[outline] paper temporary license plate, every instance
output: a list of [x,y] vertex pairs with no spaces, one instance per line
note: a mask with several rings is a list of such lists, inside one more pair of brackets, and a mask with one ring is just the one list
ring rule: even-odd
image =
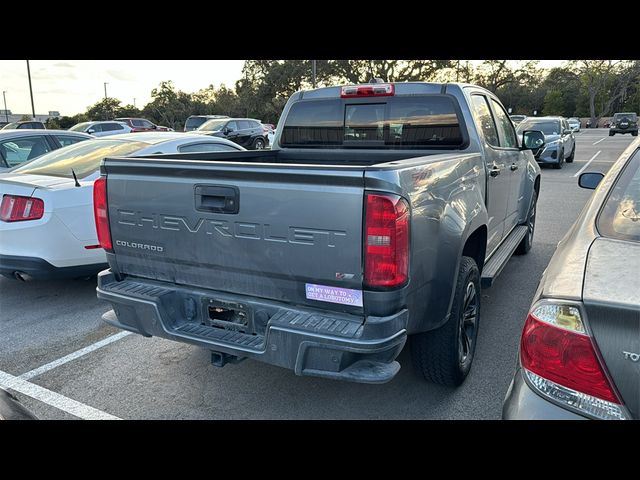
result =
[[306,298],[312,300],[362,307],[363,305],[363,292],[360,290],[313,284],[306,283]]

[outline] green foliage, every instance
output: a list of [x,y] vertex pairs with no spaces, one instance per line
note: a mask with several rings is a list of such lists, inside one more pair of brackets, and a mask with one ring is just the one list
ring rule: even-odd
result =
[[[468,61],[434,60],[317,60],[315,84],[319,87],[341,84],[366,83],[374,76],[392,82],[415,81],[456,81],[478,84],[497,94],[507,108],[511,108],[513,114],[541,115],[590,116],[596,119],[620,110],[640,111],[640,61],[573,61],[562,67],[549,70],[540,69],[538,61],[517,62],[502,60],[490,60],[474,65]],[[218,114],[236,117],[251,117],[270,123],[276,123],[289,97],[296,91],[313,88],[312,60],[251,60],[245,62],[241,76],[232,89],[222,84],[217,89],[213,84],[194,93],[179,91],[171,81],[162,81],[151,93],[151,101],[141,109],[128,105],[122,106],[120,101],[114,98],[103,99],[87,109],[85,115],[52,119],[50,124],[68,128],[70,121],[103,120],[126,116],[138,116],[147,118],[153,122],[180,130],[188,116],[199,114]]]
[[86,114],[87,117],[94,121],[113,120],[117,115],[118,109],[121,102],[117,99],[111,97],[107,97],[87,108]]
[[544,106],[543,111],[544,115],[563,115],[564,107],[564,100],[561,91],[557,90],[549,90],[545,96],[544,101]]

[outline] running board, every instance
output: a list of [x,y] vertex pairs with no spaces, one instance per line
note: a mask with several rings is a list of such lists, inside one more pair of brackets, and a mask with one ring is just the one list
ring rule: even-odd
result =
[[514,228],[507,238],[503,242],[484,267],[482,274],[481,283],[481,288],[487,288],[491,287],[494,281],[502,271],[518,246],[522,240],[527,234],[528,230],[528,226],[522,225]]

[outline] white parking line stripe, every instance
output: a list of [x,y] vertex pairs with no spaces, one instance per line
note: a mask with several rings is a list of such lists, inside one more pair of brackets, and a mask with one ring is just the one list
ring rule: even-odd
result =
[[6,389],[10,389],[40,401],[79,418],[87,420],[120,420],[120,418],[99,410],[27,381],[2,371],[0,371],[0,387]]
[[24,380],[28,380],[34,377],[42,374],[59,366],[74,360],[94,351],[102,347],[112,343],[126,336],[131,334],[131,332],[123,331],[105,338],[95,343],[42,366],[21,375],[18,377]]
[[592,145],[595,145],[601,142],[607,138],[608,137],[605,137],[593,143]]
[[579,176],[590,164],[601,152],[602,151],[598,151],[580,170],[573,175],[575,177]]

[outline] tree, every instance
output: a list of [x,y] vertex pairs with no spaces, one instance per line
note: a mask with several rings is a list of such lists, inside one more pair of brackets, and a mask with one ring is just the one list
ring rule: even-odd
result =
[[579,75],[588,98],[588,107],[592,125],[596,125],[603,116],[610,115],[615,107],[622,103],[627,94],[637,88],[640,65],[639,61],[582,60],[572,62],[573,67]]
[[142,110],[142,115],[157,123],[165,125],[178,130],[182,128],[187,117],[192,114],[192,104],[191,95],[176,89],[172,81],[161,81],[159,87],[153,89],[151,93],[152,101],[146,105]]
[[520,84],[534,82],[539,76],[539,71],[537,68],[538,61],[528,61],[522,64],[515,64],[506,60],[489,60],[483,62],[478,68],[474,78],[474,82],[486,88],[492,92],[497,93],[499,89],[513,83],[518,83]]
[[579,76],[569,68],[565,67],[552,68],[543,81],[541,87],[546,93],[545,97],[544,112],[547,115],[560,115],[568,117],[575,115],[577,107],[581,94],[581,85]]
[[116,114],[114,118],[117,117],[139,117],[141,114],[141,110],[130,104],[123,106],[119,106],[116,110]]
[[110,97],[106,97],[100,101],[89,107],[88,107],[85,115],[92,121],[98,121],[111,120],[115,118],[120,104],[120,100]]
[[546,94],[544,98],[544,105],[543,109],[544,115],[563,115],[563,110],[564,104],[562,94],[559,90],[549,90]]

